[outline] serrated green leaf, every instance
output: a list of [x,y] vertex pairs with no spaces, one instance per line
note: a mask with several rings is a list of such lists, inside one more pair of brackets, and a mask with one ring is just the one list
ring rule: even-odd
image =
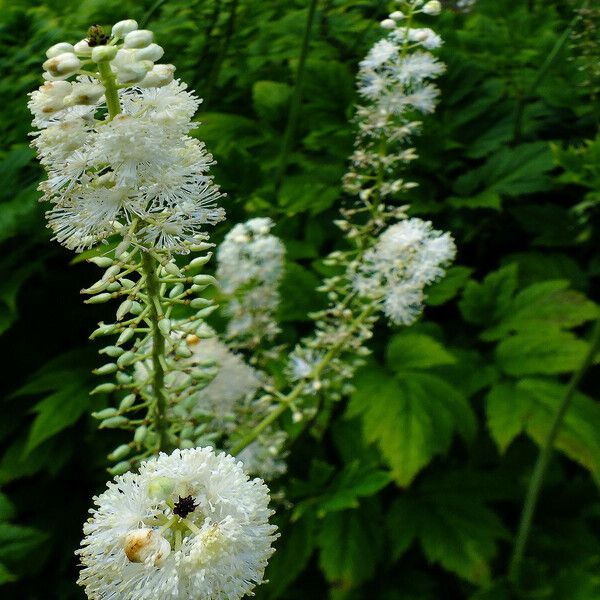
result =
[[491,575],[490,560],[495,556],[497,540],[507,537],[507,533],[498,517],[478,496],[462,489],[462,482],[468,474],[462,473],[460,477],[441,480],[439,486],[437,478],[431,478],[400,496],[393,504],[390,513],[389,529],[394,556],[401,556],[416,538],[419,542],[427,559],[475,584],[488,583]]
[[546,142],[533,142],[510,148],[504,147],[490,157],[484,165],[459,177],[455,184],[455,191],[461,196],[470,195],[483,188],[487,194],[494,193],[511,197],[543,191],[552,187],[552,179],[546,174],[555,166],[549,146]]
[[321,523],[318,539],[319,547],[319,564],[328,581],[350,588],[366,581],[374,575],[376,565],[380,558],[382,547],[382,538],[376,512],[372,507],[362,505],[360,509],[328,514]]
[[46,540],[47,535],[37,529],[6,523],[0,523],[0,561],[11,563],[26,558],[38,546]]
[[265,577],[270,582],[266,592],[268,598],[274,600],[280,597],[305,568],[316,546],[315,523],[314,516],[309,514],[304,518],[283,528],[282,535],[276,543],[276,551],[269,561]]
[[427,292],[426,303],[431,306],[438,306],[443,304],[455,297],[466,284],[473,271],[472,269],[462,266],[456,266],[448,269],[444,277],[427,288]]
[[[551,380],[528,378],[515,383],[498,383],[489,393],[486,400],[487,423],[491,434],[502,452],[512,441],[521,431],[525,432],[539,445],[544,444],[567,387]],[[575,393],[554,446],[591,471],[597,483],[600,483],[600,440],[598,436],[600,429],[600,405],[582,393]]]
[[589,346],[587,342],[578,338],[573,333],[545,328],[537,332],[517,334],[502,341],[496,348],[496,357],[498,365],[506,373],[517,377],[525,375],[540,374],[555,374],[572,372],[581,364],[588,351]]
[[445,349],[441,343],[427,335],[407,332],[395,335],[390,341],[386,349],[386,364],[393,371],[405,372],[415,369],[427,369],[435,366],[452,364],[456,362],[455,357]]
[[254,109],[261,118],[268,121],[275,121],[282,120],[287,114],[287,106],[291,97],[292,89],[288,84],[274,81],[256,81],[253,86],[252,90],[252,94]]
[[474,414],[464,396],[444,380],[428,373],[408,373],[399,378],[393,379],[380,367],[370,366],[361,370],[355,379],[355,389],[347,412],[348,416],[362,416],[363,432],[366,440],[377,445],[391,468],[396,482],[402,486],[409,485],[419,471],[430,462],[433,457],[448,451],[454,432],[459,433],[468,439],[473,435],[476,425]]
[[506,313],[510,305],[512,297],[517,287],[517,265],[509,264],[496,271],[489,273],[481,283],[474,281],[469,281],[465,287],[462,298],[459,303],[459,308],[464,319],[468,322],[480,325],[493,323]]
[[587,299],[585,295],[569,288],[569,282],[565,280],[552,280],[532,284],[518,293],[510,304],[505,316],[499,324],[483,332],[481,338],[487,341],[492,341],[500,339],[510,332],[519,332],[542,331],[549,327],[564,329],[576,327],[590,320],[597,318],[599,311],[598,306],[593,302]]
[[53,393],[34,405],[32,410],[37,413],[31,428],[24,453],[29,453],[43,442],[74,423],[91,407],[91,399],[88,388],[82,387],[78,381],[74,385],[69,385]]

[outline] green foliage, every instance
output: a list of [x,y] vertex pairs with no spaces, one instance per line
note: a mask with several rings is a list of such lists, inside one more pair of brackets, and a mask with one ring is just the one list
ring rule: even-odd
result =
[[[523,589],[513,590],[503,578],[530,470],[572,376],[587,351],[590,323],[598,318],[600,159],[597,103],[573,63],[575,48],[566,42],[548,65],[544,63],[574,15],[572,0],[480,0],[470,15],[447,10],[432,24],[444,39],[441,57],[447,64],[438,112],[423,118],[422,136],[415,139],[419,157],[405,175],[420,186],[396,201],[455,236],[459,258],[446,277],[429,288],[424,323],[395,331],[379,325],[372,340],[373,355],[354,380],[355,390],[304,429],[288,420],[291,438],[288,473],[271,484],[281,535],[265,576],[270,582],[256,590],[258,599],[343,598],[347,600],[436,600],[440,598],[584,600],[599,598],[600,423],[598,367],[593,366],[581,383],[560,432],[528,548]],[[49,241],[36,189],[41,174],[28,147],[26,94],[38,85],[45,48],[63,39],[78,40],[88,25],[130,17],[149,24],[182,78],[204,98],[196,134],[216,157],[215,177],[226,192],[228,221],[214,236],[217,243],[231,224],[251,216],[272,216],[288,250],[279,318],[284,328],[279,342],[292,346],[311,327],[307,314],[323,307],[326,298],[315,290],[325,270],[321,257],[346,243],[331,221],[344,197],[340,181],[352,151],[355,67],[380,34],[377,24],[391,6],[383,2],[319,1],[294,135],[282,182],[276,180],[307,12],[307,2],[191,0],[0,1],[1,84],[0,221],[0,329],[3,358],[0,481],[0,583],[7,598],[78,598],[75,551],[92,496],[106,485],[105,454],[122,441],[118,431],[96,435],[86,416],[104,401],[87,395],[94,384],[87,373],[97,363],[87,335],[104,315],[101,307],[79,308],[79,293],[97,274]]]

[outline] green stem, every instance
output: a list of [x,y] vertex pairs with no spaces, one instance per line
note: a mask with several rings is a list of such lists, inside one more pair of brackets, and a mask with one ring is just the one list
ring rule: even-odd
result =
[[[513,132],[513,142],[519,142],[522,135],[522,123],[526,104],[531,98],[546,75],[549,69],[567,41],[573,29],[579,18],[579,14],[577,12],[558,39],[542,65],[533,81],[525,93],[519,95],[515,112]],[[588,3],[587,1],[583,3],[581,8],[585,8]]]
[[574,395],[583,377],[587,371],[600,347],[600,318],[595,326],[587,353],[577,371],[572,375],[559,406],[546,439],[540,451],[529,485],[524,503],[518,531],[509,568],[509,578],[517,587],[520,580],[521,567],[525,550],[530,533],[535,510],[543,483],[545,474],[551,459],[554,445]]
[[150,312],[149,316],[152,332],[152,384],[154,395],[154,404],[152,412],[155,427],[159,437],[159,450],[168,450],[170,446],[168,432],[168,420],[166,414],[168,402],[164,382],[165,373],[164,369],[165,355],[165,338],[159,327],[159,322],[164,316],[160,292],[160,282],[157,275],[158,262],[154,259],[150,253],[142,251],[142,267],[146,281],[146,285]]
[[111,120],[121,112],[117,86],[115,76],[111,69],[109,61],[103,61],[98,63],[98,67],[101,81],[105,89],[105,94],[109,117]]
[[290,106],[286,128],[284,133],[278,169],[275,180],[277,191],[281,187],[286,169],[298,118],[302,97],[302,90],[305,71],[305,65],[308,54],[310,37],[318,0],[311,0],[308,11],[307,17],[299,60]]
[[[251,431],[245,436],[231,449],[230,454],[234,456],[238,454],[256,439],[259,435],[282,415],[288,408],[292,406],[297,398],[301,395],[305,388],[306,384],[306,380],[302,380],[285,396],[281,398],[279,406],[275,409]],[[344,336],[333,346],[329,350],[306,379],[318,379],[325,368],[344,346],[347,340],[357,328],[361,324],[372,314],[375,309],[375,304],[373,303],[368,305],[356,319]]]

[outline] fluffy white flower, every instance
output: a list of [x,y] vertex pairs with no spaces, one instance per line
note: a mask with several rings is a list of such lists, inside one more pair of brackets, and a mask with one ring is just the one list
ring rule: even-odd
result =
[[273,337],[277,332],[277,328],[273,320],[273,316],[279,304],[279,294],[277,289],[283,273],[283,265],[285,249],[281,241],[270,233],[273,223],[269,218],[255,218],[234,227],[226,236],[217,253],[217,278],[223,291],[231,297],[226,309],[231,318],[228,327],[228,333],[231,338],[256,337]]
[[[205,237],[205,225],[212,225],[224,218],[224,210],[216,204],[222,195],[209,174],[209,168],[215,162],[202,143],[187,135],[195,126],[192,119],[201,101],[181,82],[172,80],[174,68],[170,65],[153,65],[162,54],[162,47],[152,43],[150,31],[138,30],[136,22],[129,20],[116,24],[112,45],[93,47],[112,50],[108,53],[91,52],[92,57],[110,65],[120,83],[141,82],[142,87],[125,87],[119,91],[119,114],[98,118],[106,109],[105,89],[100,73],[79,76],[75,81],[50,81],[31,94],[29,107],[34,116],[33,123],[39,130],[32,143],[48,173],[48,180],[41,185],[45,200],[54,205],[48,212],[49,224],[57,240],[69,248],[80,251],[96,244],[136,222],[133,243],[166,251],[185,253],[190,245]],[[69,52],[69,45],[59,44],[48,51],[53,56],[47,60],[60,63]],[[76,52],[86,54],[88,49],[71,47]],[[119,42],[123,35],[127,43],[121,48]]]
[[455,244],[450,234],[433,229],[431,223],[417,218],[411,218],[393,225],[383,232],[374,247],[367,252],[352,277],[354,289],[361,296],[382,302],[384,313],[396,324],[410,325],[416,320],[422,310],[422,305],[425,297],[424,288],[444,275],[446,266],[454,259],[456,252]]
[[163,454],[142,464],[138,474],[128,473],[109,483],[106,491],[94,499],[96,506],[84,528],[84,537],[79,554],[82,565],[79,581],[89,598],[96,600],[237,600],[250,593],[254,587],[262,582],[265,567],[271,554],[276,528],[267,522],[271,514],[268,489],[260,479],[249,480],[240,462],[225,454],[215,454],[209,447],[187,450],[176,450],[170,455]]

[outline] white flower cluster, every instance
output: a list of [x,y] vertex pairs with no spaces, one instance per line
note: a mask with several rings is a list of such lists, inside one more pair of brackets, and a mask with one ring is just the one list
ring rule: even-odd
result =
[[358,76],[358,90],[365,103],[357,109],[357,118],[359,127],[355,151],[351,158],[351,171],[344,177],[345,190],[367,201],[374,189],[374,182],[384,179],[378,186],[378,194],[383,197],[411,189],[415,185],[398,176],[398,168],[416,159],[417,155],[413,148],[401,146],[421,127],[416,115],[434,112],[440,90],[431,81],[444,72],[445,66],[429,52],[443,44],[441,39],[432,29],[412,26],[412,19],[416,14],[437,15],[441,8],[440,2],[413,0],[406,3],[410,12],[394,11],[382,24],[383,28],[389,30],[389,34],[374,45],[361,63]]
[[218,249],[217,256],[218,265],[217,278],[222,290],[229,298],[225,311],[231,317],[227,327],[228,338],[254,346],[263,338],[272,339],[279,331],[274,319],[280,300],[278,288],[283,272],[285,248],[280,239],[270,233],[274,224],[269,218],[253,218],[245,223],[236,225],[226,236]]
[[[214,446],[228,450],[233,444],[233,439],[249,430],[273,409],[272,398],[264,395],[257,398],[257,393],[268,381],[267,375],[248,365],[240,354],[233,352],[218,337],[216,332],[207,326],[203,326],[202,337],[192,334],[182,335],[176,320],[171,335],[173,350],[165,359],[171,371],[164,380],[170,403],[169,413],[175,421],[181,421],[178,437],[181,447]],[[285,463],[281,458],[281,451],[287,436],[270,428],[238,456],[248,473],[269,480],[286,471]],[[152,383],[152,365],[148,360],[135,363],[134,375],[136,384],[149,391]],[[144,347],[145,354],[149,354],[150,347]]]
[[374,247],[367,251],[353,276],[353,287],[362,297],[380,301],[384,313],[396,324],[411,325],[421,313],[425,297],[424,288],[444,275],[444,267],[454,259],[457,250],[450,233],[433,230],[431,223],[417,218],[411,218],[392,225],[382,233]]
[[[184,83],[172,80],[174,68],[170,65],[154,65],[164,51],[152,41],[152,32],[138,29],[134,20],[119,22],[113,27],[112,37],[104,36],[99,28],[92,28],[89,38],[73,46],[61,42],[48,51],[49,58],[44,65],[48,81],[32,94],[28,105],[34,116],[33,124],[39,129],[33,143],[49,177],[40,186],[46,200],[54,206],[47,213],[49,224],[59,242],[76,251],[90,247],[116,233],[143,247],[172,252],[187,252],[187,245],[204,239],[203,227],[224,219],[224,211],[215,203],[221,195],[209,174],[212,158],[202,143],[188,135],[195,125],[191,120],[200,103],[199,99],[187,90]],[[87,71],[75,66],[79,56],[91,59],[93,69]],[[78,74],[74,81],[65,81],[68,76]],[[110,97],[117,101],[118,107],[111,106]]]
[[230,456],[214,453],[209,447],[185,450],[176,450],[170,455],[163,454],[142,464],[138,474],[129,472],[109,483],[106,491],[94,499],[97,507],[85,525],[82,546],[78,552],[83,566],[79,580],[89,598],[96,600],[191,600],[237,600],[250,593],[254,587],[262,582],[266,564],[273,551],[271,544],[276,539],[275,526],[268,524],[270,515],[268,490],[260,479],[249,480],[240,463]]

